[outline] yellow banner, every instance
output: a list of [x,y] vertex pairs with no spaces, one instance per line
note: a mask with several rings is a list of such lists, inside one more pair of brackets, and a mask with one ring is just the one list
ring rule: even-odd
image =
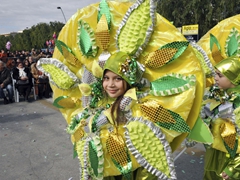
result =
[[182,26],[182,34],[185,35],[194,35],[198,34],[198,24],[194,24],[196,25],[190,25]]

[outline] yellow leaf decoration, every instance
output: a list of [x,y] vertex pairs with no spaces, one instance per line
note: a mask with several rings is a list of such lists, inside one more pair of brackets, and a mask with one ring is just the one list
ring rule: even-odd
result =
[[81,100],[80,99],[66,96],[61,96],[57,98],[56,98],[53,103],[53,105],[59,108],[66,108],[70,109],[74,108],[80,104],[81,102]]
[[106,143],[106,145],[108,152],[112,159],[114,159],[117,163],[121,165],[122,167],[127,166],[128,162],[128,156],[126,150],[124,141],[122,137],[117,134],[113,132],[111,133],[110,133]]
[[37,68],[41,71],[48,75],[51,83],[61,89],[66,90],[75,87],[80,81],[76,75],[72,72],[71,72],[67,66],[58,60],[53,58],[42,58],[38,61],[37,66]]
[[79,89],[84,96],[87,96],[91,95],[91,86],[89,84],[83,83],[78,85]]
[[72,66],[78,67],[78,68],[82,66],[82,63],[71,53],[64,47],[62,48],[63,54],[63,55],[69,64],[74,65]]
[[137,56],[138,57],[148,42],[151,36],[154,24],[155,24],[155,13],[150,14],[155,11],[155,6],[152,5],[153,1],[147,0],[145,0],[145,1],[141,3],[137,2],[131,7],[129,9],[121,24],[120,24],[117,36],[117,44],[120,51],[125,52],[128,54]]
[[98,61],[93,61],[92,68],[92,73],[95,77],[100,78],[102,77],[103,71],[102,69],[97,62]]

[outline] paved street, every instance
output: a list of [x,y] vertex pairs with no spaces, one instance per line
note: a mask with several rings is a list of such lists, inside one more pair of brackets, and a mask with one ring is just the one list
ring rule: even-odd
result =
[[[73,153],[69,134],[65,133],[66,122],[60,112],[51,104],[51,100],[40,100],[29,102],[22,102],[3,105],[2,99],[0,99],[0,180],[79,180],[79,166],[77,158],[73,159],[72,157]],[[203,170],[203,161],[204,149],[202,145],[199,144],[192,148],[188,148],[175,162],[177,173],[178,180],[202,180]],[[175,157],[182,148],[183,147],[181,147],[174,153]]]

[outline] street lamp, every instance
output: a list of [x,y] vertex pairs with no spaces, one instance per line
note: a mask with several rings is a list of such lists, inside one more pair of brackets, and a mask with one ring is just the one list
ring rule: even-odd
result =
[[57,9],[60,9],[65,20],[65,24],[67,22],[66,19],[66,18],[63,11],[61,7],[57,7]]

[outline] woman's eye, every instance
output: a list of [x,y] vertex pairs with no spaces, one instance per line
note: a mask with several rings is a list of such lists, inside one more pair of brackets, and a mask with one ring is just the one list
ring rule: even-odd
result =
[[117,77],[116,80],[117,81],[121,81],[123,79],[121,77]]
[[108,80],[110,78],[106,77],[103,77],[103,80]]

